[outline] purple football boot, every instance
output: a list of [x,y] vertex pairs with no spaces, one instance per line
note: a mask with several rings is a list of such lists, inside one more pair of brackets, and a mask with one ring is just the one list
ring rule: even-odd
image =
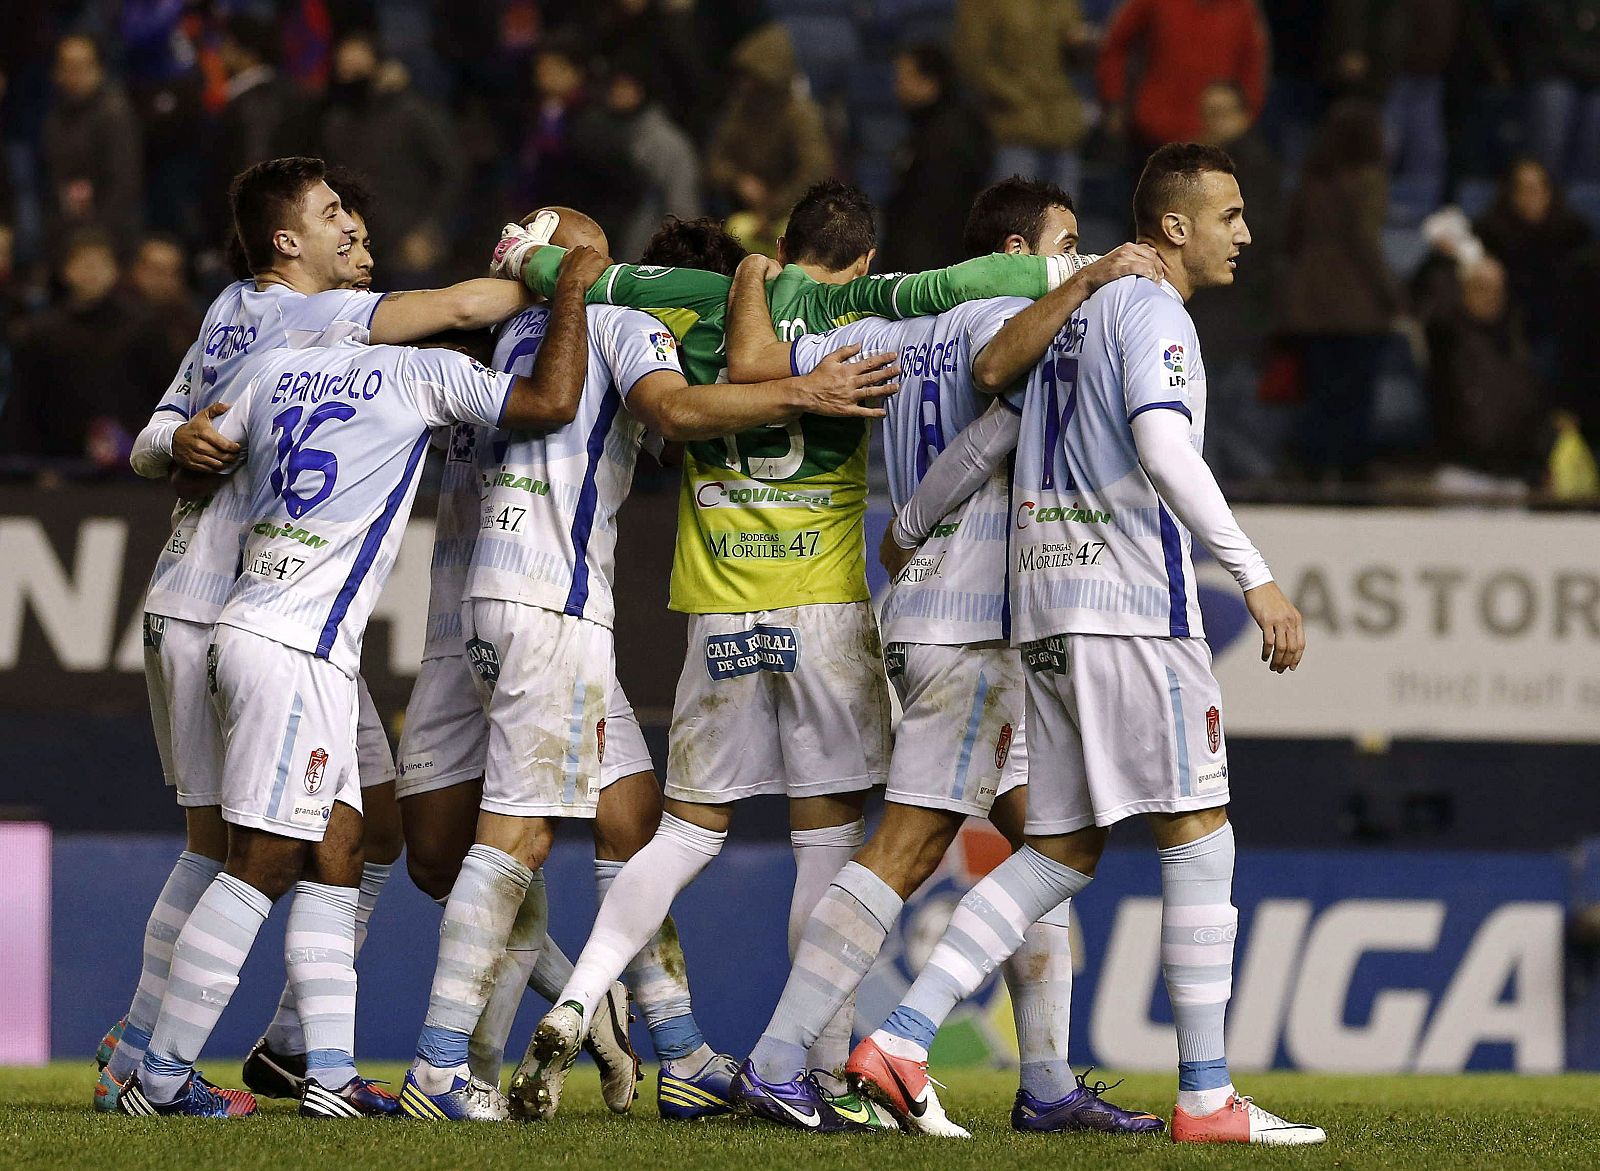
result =
[[733,1098],[759,1117],[793,1128],[816,1133],[834,1133],[873,1128],[845,1119],[828,1103],[813,1073],[782,1083],[766,1083],[755,1072],[753,1063],[747,1060],[743,1063],[733,1084]]
[[1077,1075],[1077,1086],[1072,1092],[1056,1102],[1042,1102],[1022,1089],[1018,1090],[1011,1115],[1012,1129],[1023,1132],[1046,1133],[1070,1131],[1095,1131],[1113,1133],[1154,1133],[1164,1130],[1165,1120],[1145,1112],[1129,1111],[1104,1100],[1101,1095],[1119,1083],[1108,1084],[1096,1081],[1092,1086],[1085,1081],[1085,1075]]

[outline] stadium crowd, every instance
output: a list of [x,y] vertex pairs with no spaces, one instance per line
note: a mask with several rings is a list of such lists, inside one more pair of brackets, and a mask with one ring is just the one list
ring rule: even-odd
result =
[[1469,496],[1581,501],[1600,492],[1590,448],[1600,442],[1600,367],[1590,358],[1582,315],[1600,299],[1600,0],[784,0],[601,0],[581,6],[546,0],[210,0],[57,0],[12,11],[0,58],[0,468],[16,476],[125,475],[130,442],[198,327],[201,308],[230,275],[220,214],[229,176],[263,156],[310,152],[365,174],[381,197],[370,214],[381,288],[438,284],[480,271],[499,225],[532,205],[566,204],[591,210],[624,257],[635,257],[662,216],[720,215],[749,249],[768,252],[798,193],[828,174],[854,179],[880,207],[880,270],[929,268],[959,260],[960,224],[973,194],[992,178],[1019,172],[1052,179],[1076,195],[1085,251],[1106,252],[1126,238],[1132,180],[1152,145],[1193,138],[1224,146],[1236,159],[1254,238],[1233,300],[1194,306],[1213,366],[1210,459],[1224,481],[1262,498]]

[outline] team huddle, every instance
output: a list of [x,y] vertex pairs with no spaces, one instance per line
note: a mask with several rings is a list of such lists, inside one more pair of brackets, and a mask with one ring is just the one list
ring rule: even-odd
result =
[[[1022,1070],[1010,1124],[1021,1131],[1161,1132],[1162,1116],[1115,1105],[1070,1067],[1070,900],[1089,886],[1111,825],[1144,814],[1159,846],[1164,897],[1160,949],[1180,1053],[1174,1141],[1321,1143],[1322,1129],[1277,1118],[1234,1089],[1223,1044],[1236,928],[1222,705],[1202,624],[1190,547],[1197,539],[1239,583],[1272,671],[1294,670],[1305,648],[1300,618],[1235,520],[1204,461],[1205,363],[1185,303],[1196,289],[1227,284],[1249,234],[1231,160],[1214,148],[1174,143],[1150,156],[1134,199],[1138,243],[1083,257],[1071,197],[1051,185],[1014,177],[980,193],[963,230],[967,261],[932,273],[873,275],[874,209],[852,186],[818,183],[794,207],[775,261],[744,253],[713,221],[666,222],[636,264],[613,262],[603,230],[578,208],[543,208],[504,230],[487,276],[443,289],[375,294],[359,184],[306,157],[268,160],[239,175],[229,196],[247,277],[224,290],[134,448],[135,470],[170,482],[179,500],[145,600],[145,664],[162,766],[186,816],[188,841],[151,913],[133,1002],[101,1046],[95,1108],[137,1115],[248,1116],[260,1095],[295,1098],[304,1117],[548,1120],[580,1049],[595,1057],[610,1110],[631,1108],[640,1075],[626,1025],[636,1005],[660,1064],[656,1101],[663,1120],[741,1114],[812,1132],[903,1131],[967,1138],[938,1101],[927,1052],[946,1014],[1002,967],[1016,1016]],[[713,1050],[698,1026],[670,904],[720,852],[740,798],[787,795],[797,878],[787,921],[792,970],[761,1040],[744,1060]],[[617,523],[641,448],[683,466],[669,604],[691,618],[662,785],[618,677],[612,632]],[[411,879],[443,907],[435,973],[411,1068],[396,1096],[360,1074],[355,1060],[356,956],[403,842]],[[442,460],[426,641],[396,757],[359,675],[363,632],[395,558],[431,446]],[[900,1006],[852,1049],[856,992],[910,895],[932,874],[968,816],[989,817],[1015,852],[968,893]],[[273,903],[287,895],[286,983],[278,1010],[244,1063],[245,1090],[219,1088],[194,1069]],[[544,865],[560,817],[592,823],[599,914],[575,962],[549,938]],[[866,588],[864,530],[872,420],[879,419],[894,521],[879,552],[893,580],[879,613]],[[507,1082],[502,1067],[514,1016],[529,987],[552,1003]],[[862,811],[880,787],[884,814],[869,839]]]

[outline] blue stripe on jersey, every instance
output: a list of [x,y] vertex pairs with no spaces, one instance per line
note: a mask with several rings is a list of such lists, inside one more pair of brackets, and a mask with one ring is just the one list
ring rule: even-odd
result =
[[1182,541],[1177,526],[1164,504],[1159,504],[1158,508],[1160,533],[1168,585],[1169,605],[1169,629],[1171,637],[1189,637],[1190,631],[1187,616],[1187,601],[1184,577]]
[[1014,404],[1006,397],[1002,395],[997,400],[1003,407],[1019,417],[1024,413],[1022,407]]
[[588,438],[586,447],[587,465],[571,530],[574,559],[573,579],[563,610],[566,615],[581,616],[589,596],[589,573],[587,559],[587,547],[591,536],[597,500],[596,480],[599,462],[603,455],[605,442],[623,400],[613,384],[602,399],[596,420]]
[[990,685],[986,674],[980,670],[977,687],[975,691],[967,728],[958,755],[956,766],[956,787],[952,795],[955,800],[964,800],[975,740],[981,724],[985,700],[990,689]]
[[161,404],[156,409],[156,413],[163,411],[171,411],[178,414],[187,420],[188,416],[188,412],[181,407],[175,404]]
[[351,569],[334,602],[320,634],[315,654],[317,658],[328,659],[340,625],[379,552],[390,527],[405,498],[431,434],[430,430],[424,430],[414,445],[402,475],[387,499],[383,511],[368,529]]
[[792,376],[800,377],[801,373],[798,367],[797,352],[798,340],[790,343],[790,364]]
[[390,295],[387,292],[380,295],[374,299],[371,310],[368,315],[366,327],[370,333],[377,309],[381,303]]
[[1145,404],[1135,409],[1128,417],[1130,423],[1138,416],[1147,411],[1155,409],[1168,409],[1175,410],[1181,413],[1192,422],[1193,418],[1190,408],[1179,400],[1165,401]]

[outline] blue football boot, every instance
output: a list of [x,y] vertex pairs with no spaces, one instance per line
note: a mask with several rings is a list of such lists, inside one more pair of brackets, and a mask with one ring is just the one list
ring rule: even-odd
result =
[[657,1100],[660,1117],[665,1120],[698,1121],[732,1113],[734,1101],[734,1081],[739,1073],[739,1064],[730,1055],[716,1054],[699,1071],[687,1078],[675,1076],[662,1067],[658,1072]]
[[431,1095],[423,1091],[415,1080],[415,1070],[409,1070],[406,1076],[399,1099],[400,1110],[407,1117],[428,1121],[507,1121],[510,1115],[506,1098],[497,1088],[474,1077],[455,1077],[448,1091]]
[[733,1084],[735,1100],[756,1116],[793,1128],[815,1133],[835,1133],[875,1129],[863,1119],[845,1117],[825,1096],[814,1074],[809,1073],[789,1081],[778,1083],[767,1082],[756,1073],[752,1062],[747,1060],[740,1068]]
[[247,1117],[256,1113],[257,1105],[255,1097],[246,1091],[219,1088],[208,1082],[198,1071],[194,1071],[178,1097],[173,1102],[157,1104],[148,1099],[140,1086],[137,1072],[130,1076],[119,1097],[118,1106],[121,1113],[136,1116],[183,1116],[217,1118],[232,1118]]
[[1101,1095],[1116,1085],[1097,1081],[1092,1086],[1085,1081],[1085,1075],[1076,1075],[1077,1087],[1057,1102],[1043,1102],[1022,1089],[1018,1090],[1011,1115],[1012,1129],[1023,1132],[1050,1133],[1070,1131],[1095,1131],[1113,1133],[1154,1133],[1164,1130],[1165,1120],[1146,1112],[1126,1110],[1104,1100]]

